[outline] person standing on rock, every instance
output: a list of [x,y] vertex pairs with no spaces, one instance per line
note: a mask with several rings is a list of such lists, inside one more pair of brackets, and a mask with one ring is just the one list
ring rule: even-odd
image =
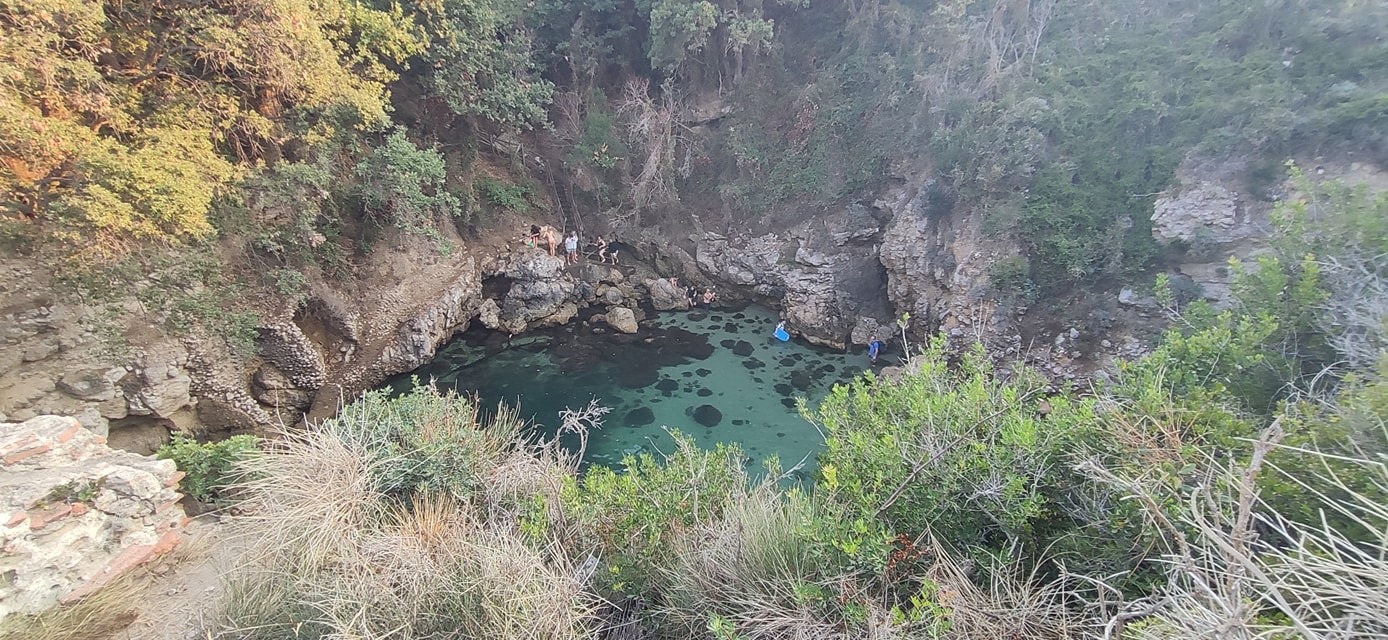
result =
[[601,263],[606,264],[608,257],[608,242],[600,235],[598,235],[594,244]]
[[572,230],[565,239],[566,264],[578,264],[578,234]]
[[549,255],[556,256],[556,252],[558,240],[558,234],[556,229],[550,225],[546,225],[541,228],[542,235],[548,247]]

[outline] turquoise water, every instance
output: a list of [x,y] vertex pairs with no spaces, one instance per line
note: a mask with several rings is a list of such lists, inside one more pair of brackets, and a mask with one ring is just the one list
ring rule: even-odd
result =
[[484,330],[470,331],[441,350],[431,364],[386,383],[397,391],[410,388],[412,377],[479,397],[485,408],[504,402],[516,406],[544,432],[553,433],[561,409],[583,407],[593,398],[611,410],[602,429],[590,435],[586,461],[614,465],[626,454],[643,450],[670,452],[674,447],[670,429],[687,434],[701,447],[711,448],[721,442],[737,442],[756,461],[777,455],[787,468],[806,458],[809,469],[824,441],[816,428],[797,414],[796,398],[805,398],[813,407],[837,383],[852,379],[870,365],[861,350],[848,354],[817,348],[795,340],[785,344],[770,337],[778,319],[772,310],[754,306],[745,309],[662,313],[644,322],[636,335],[616,334],[600,322],[545,330],[506,342],[504,335]]

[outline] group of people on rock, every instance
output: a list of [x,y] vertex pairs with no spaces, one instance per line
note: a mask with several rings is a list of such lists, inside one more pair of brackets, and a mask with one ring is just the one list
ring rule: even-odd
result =
[[[706,307],[712,307],[713,303],[717,300],[717,295],[712,288],[705,288],[701,293],[695,285],[690,284],[683,288],[683,294],[690,308],[701,306]],[[670,284],[679,290],[679,284],[677,276],[669,278]]]
[[[546,246],[550,256],[556,256],[560,242],[558,230],[550,225],[539,225],[531,224],[529,233],[524,240],[525,245],[532,247]],[[618,251],[611,248],[610,244],[600,235],[587,246],[591,248],[591,254],[597,256],[604,265],[610,260],[611,264],[618,265]],[[577,231],[570,231],[562,240],[566,264],[578,264],[580,243]]]

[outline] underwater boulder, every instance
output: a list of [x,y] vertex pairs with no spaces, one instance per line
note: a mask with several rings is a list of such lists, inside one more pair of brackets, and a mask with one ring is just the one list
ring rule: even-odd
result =
[[723,417],[721,411],[712,405],[706,404],[696,407],[693,411],[693,418],[700,424],[706,427],[713,427],[719,424]]
[[653,423],[655,419],[652,409],[648,407],[641,407],[627,412],[623,422],[628,426],[634,427],[647,425]]

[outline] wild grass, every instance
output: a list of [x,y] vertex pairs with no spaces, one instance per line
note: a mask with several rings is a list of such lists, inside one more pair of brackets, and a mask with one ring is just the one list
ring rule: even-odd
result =
[[[1322,470],[1303,479],[1302,472],[1279,468],[1268,461],[1282,436],[1280,419],[1255,444],[1251,460],[1240,467],[1211,461],[1211,466],[1224,470],[1187,494],[1183,521],[1166,523],[1168,584],[1156,594],[1129,604],[1110,618],[1103,636],[1142,640],[1196,637],[1245,638],[1379,638],[1388,636],[1388,508],[1375,496],[1388,495],[1388,468],[1379,455],[1351,458],[1302,449],[1297,452],[1322,460]],[[1319,503],[1319,522],[1296,522],[1284,517],[1258,496],[1257,478],[1269,469],[1298,483],[1306,490],[1306,499]],[[1348,462],[1374,478],[1372,491],[1357,490],[1335,470]],[[1347,535],[1336,522],[1352,522],[1370,533],[1369,537]]]
[[522,437],[519,417],[506,409],[484,425],[471,401],[421,391],[394,402],[370,395],[337,418],[298,434],[286,434],[265,454],[247,463],[245,535],[254,536],[245,568],[233,579],[217,633],[218,638],[587,638],[595,599],[586,592],[562,546],[537,547],[520,529],[519,514],[536,501],[556,496],[569,469]]
[[842,637],[833,618],[822,612],[817,594],[828,593],[839,578],[831,568],[820,565],[811,550],[813,542],[800,535],[819,516],[814,500],[794,494],[787,499],[772,486],[763,485],[733,499],[720,518],[711,519],[682,533],[675,541],[672,560],[663,570],[666,603],[659,614],[693,633],[705,627],[713,615],[730,622],[741,632],[751,637],[809,639]]
[[97,640],[109,637],[132,624],[137,618],[141,600],[147,596],[148,577],[136,572],[114,580],[95,593],[73,604],[55,606],[35,615],[12,614],[0,622],[0,640]]

